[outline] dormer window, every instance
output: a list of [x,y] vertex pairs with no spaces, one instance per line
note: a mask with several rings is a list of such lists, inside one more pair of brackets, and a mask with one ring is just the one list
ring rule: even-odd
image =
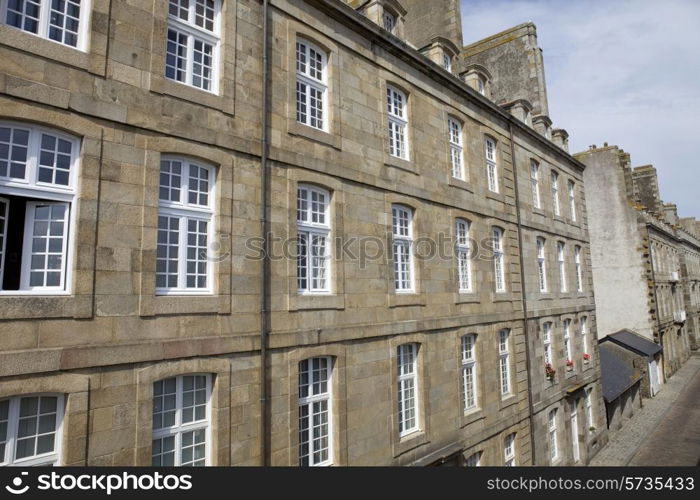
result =
[[383,25],[384,29],[391,33],[393,33],[396,25],[396,18],[392,13],[385,11],[383,17]]
[[481,95],[486,96],[486,83],[485,79],[481,76],[478,76],[477,81],[477,90]]
[[450,72],[452,71],[452,64],[451,57],[447,54],[443,54],[443,68]]
[[472,64],[466,68],[466,70],[460,73],[460,75],[463,81],[484,97],[490,98],[490,83],[492,79],[490,74],[484,66],[477,64]]

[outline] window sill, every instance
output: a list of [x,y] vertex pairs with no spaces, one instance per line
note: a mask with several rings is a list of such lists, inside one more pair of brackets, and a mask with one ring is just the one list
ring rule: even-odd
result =
[[34,293],[23,295],[0,295],[0,316],[4,319],[26,319],[69,318],[90,318],[93,316],[92,295],[71,295],[65,294],[57,295],[39,295]]
[[566,224],[566,221],[564,217],[559,215],[553,215],[552,218],[553,220]]
[[555,298],[553,293],[551,292],[538,292],[536,298],[536,299],[541,300],[549,301],[554,299]]
[[482,408],[475,408],[467,411],[463,413],[460,417],[460,428],[463,428],[469,425],[485,418],[485,416]]
[[454,300],[455,304],[463,304],[480,303],[481,301],[480,295],[475,292],[459,292],[454,294]]
[[485,194],[486,198],[505,203],[505,195],[501,193],[486,190]]
[[513,293],[505,292],[493,292],[492,295],[492,301],[493,303],[502,302],[511,302],[515,300],[516,300],[515,296]]
[[292,311],[334,310],[344,310],[345,306],[344,295],[316,294],[302,294],[298,295],[290,295],[288,298],[288,310]]
[[409,434],[402,436],[397,436],[393,449],[394,457],[397,457],[405,453],[428,443],[429,441],[426,433],[422,430],[417,430]]
[[227,97],[221,94],[214,94],[208,91],[196,88],[180,82],[170,80],[160,75],[153,75],[151,82],[150,91],[158,94],[167,95],[193,102],[200,105],[221,111],[230,115],[234,115],[234,108],[233,99]]
[[315,129],[314,128],[289,119],[287,130],[290,135],[305,138],[331,147],[338,150],[341,150],[341,139],[340,137],[321,130]]
[[534,208],[532,210],[533,214],[539,215],[543,217],[547,216],[546,215],[544,209]]
[[502,396],[500,400],[499,401],[499,410],[503,410],[517,404],[518,400],[515,394],[510,394],[504,397]]
[[474,188],[472,184],[466,181],[450,176],[449,180],[448,185],[455,188],[466,191],[473,194]]
[[409,172],[417,175],[419,174],[418,167],[412,162],[408,160],[403,159],[392,156],[387,153],[385,155],[385,165]]
[[395,292],[388,295],[388,307],[391,308],[401,307],[418,306],[425,306],[426,304],[425,298],[423,294],[417,293],[399,293]]
[[192,314],[226,314],[230,313],[230,296],[226,295],[179,295],[161,295],[149,297],[141,297],[139,316],[146,316],[171,315]]

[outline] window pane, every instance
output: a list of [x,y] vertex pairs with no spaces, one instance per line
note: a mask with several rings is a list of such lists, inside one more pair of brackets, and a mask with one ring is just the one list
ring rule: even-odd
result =
[[0,127],[0,177],[16,179],[25,179],[27,164],[29,136],[30,134],[28,130],[5,127]]
[[186,82],[187,52],[187,35],[179,32],[173,29],[169,29],[168,32],[166,48],[166,77],[181,82]]
[[48,203],[44,204],[29,205],[27,216],[31,222],[32,234],[32,249],[28,267],[30,275],[29,285],[33,287],[61,287],[65,261],[64,255],[65,241],[67,236],[68,214],[68,205],[64,203]]
[[75,47],[77,45],[80,9],[80,0],[53,0],[51,3],[49,20],[50,24],[49,29],[49,38],[64,44]]

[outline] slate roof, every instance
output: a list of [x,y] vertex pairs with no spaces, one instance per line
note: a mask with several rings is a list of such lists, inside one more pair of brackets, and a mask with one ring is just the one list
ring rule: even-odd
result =
[[641,379],[641,375],[630,365],[630,363],[619,357],[615,351],[615,347],[608,342],[603,342],[599,344],[599,351],[601,370],[602,387],[604,400],[608,403],[616,399],[628,389],[635,384]]
[[616,343],[637,353],[652,358],[658,353],[662,351],[662,347],[659,345],[630,330],[624,329],[616,333],[607,336],[608,338]]

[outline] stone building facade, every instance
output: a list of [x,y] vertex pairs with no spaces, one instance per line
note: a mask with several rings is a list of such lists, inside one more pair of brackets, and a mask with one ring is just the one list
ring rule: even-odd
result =
[[[458,1],[445,1],[448,21],[425,15],[419,2],[311,0],[273,0],[266,11],[259,0],[118,2],[95,0],[67,5],[62,27],[49,27],[49,1],[42,0],[39,11],[8,11],[0,23],[0,205],[3,270],[0,297],[0,423],[7,423],[0,463],[83,465],[426,465],[436,463],[513,465],[585,463],[606,438],[595,337],[596,327],[582,164],[566,153],[563,130],[551,141],[545,94],[510,94],[499,86],[499,65],[476,59],[501,47],[462,48]],[[506,50],[518,54],[537,45],[533,25],[524,25]],[[42,418],[44,430],[21,434],[19,421]],[[543,73],[528,88],[544,89]],[[556,373],[547,378],[545,356]]]
[[605,145],[601,148],[593,147],[574,156],[587,165],[585,181],[588,202],[594,284],[600,338],[623,329],[629,329],[660,345],[663,349],[657,382],[662,385],[689,357],[691,349],[698,345],[697,310],[692,298],[697,294],[697,261],[700,242],[694,218],[679,219],[676,206],[662,203],[659,193],[657,171],[652,165],[632,168],[630,155],[617,147]]

